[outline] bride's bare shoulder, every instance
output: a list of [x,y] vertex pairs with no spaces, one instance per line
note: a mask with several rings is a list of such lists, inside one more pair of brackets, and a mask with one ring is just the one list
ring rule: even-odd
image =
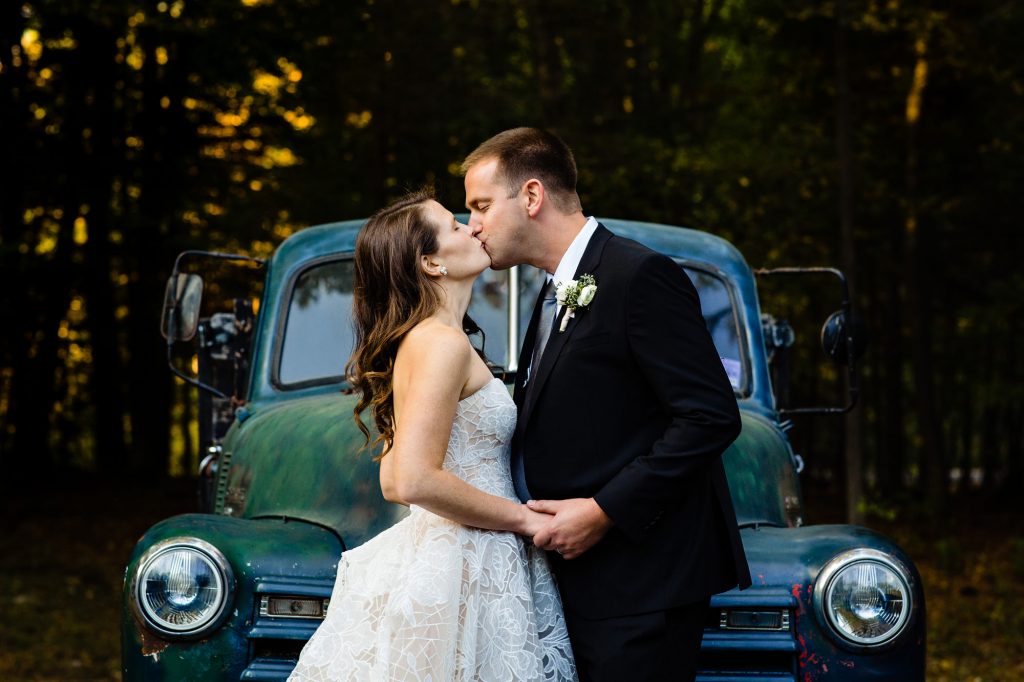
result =
[[419,323],[408,332],[400,344],[398,352],[398,356],[413,356],[418,364],[425,358],[436,360],[464,361],[471,357],[472,347],[465,333],[448,325],[433,319],[428,319]]
[[469,377],[473,351],[468,339],[461,331],[433,320],[427,320],[416,325],[401,342],[395,360],[393,377],[397,407],[402,398],[413,385],[418,386],[437,396],[454,396],[456,401]]

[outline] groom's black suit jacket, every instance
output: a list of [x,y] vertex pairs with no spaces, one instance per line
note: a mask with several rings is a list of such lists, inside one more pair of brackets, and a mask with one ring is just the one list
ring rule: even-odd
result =
[[735,586],[751,583],[720,455],[739,434],[740,419],[733,391],[703,319],[696,290],[680,266],[667,257],[598,226],[588,245],[575,275],[593,274],[598,290],[589,307],[578,309],[563,333],[558,331],[564,307],[553,327],[546,350],[527,387],[523,383],[534,346],[539,306],[535,308],[520,357],[514,396],[519,412],[514,445],[523,452],[527,485],[534,499],[594,498],[615,524],[598,544],[573,561],[550,554],[566,609],[587,618],[603,618],[662,610],[695,602]]

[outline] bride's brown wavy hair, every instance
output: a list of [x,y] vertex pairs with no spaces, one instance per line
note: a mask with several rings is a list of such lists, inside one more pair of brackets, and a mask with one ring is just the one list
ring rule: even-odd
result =
[[[430,191],[422,190],[410,193],[375,213],[358,233],[355,245],[353,311],[356,340],[355,349],[346,366],[346,374],[352,387],[361,394],[353,412],[355,420],[366,441],[364,448],[383,444],[382,452],[376,459],[384,456],[392,446],[394,435],[393,375],[395,359],[400,342],[412,328],[435,313],[442,303],[441,288],[422,270],[420,256],[436,253],[438,249],[437,227],[427,217],[424,205],[434,197]],[[375,440],[360,416],[369,407],[378,432]]]

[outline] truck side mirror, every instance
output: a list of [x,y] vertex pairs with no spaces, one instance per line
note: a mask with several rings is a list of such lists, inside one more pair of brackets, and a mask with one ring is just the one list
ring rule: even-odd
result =
[[[834,276],[839,280],[842,297],[841,308],[829,316],[821,330],[821,342],[824,353],[834,363],[846,366],[848,375],[847,388],[849,399],[844,407],[811,407],[779,408],[779,414],[785,416],[800,414],[843,414],[854,408],[860,395],[855,362],[864,354],[866,346],[866,329],[862,320],[853,314],[848,285],[845,275],[837,269],[828,267],[783,267],[771,269],[758,269],[753,272],[760,277],[825,274]],[[785,352],[779,361],[783,369],[776,380],[776,397],[785,400],[788,393],[785,372]],[[780,339],[784,342],[786,338],[785,330],[771,328],[766,331],[765,343],[769,351],[781,350],[770,346],[772,342]],[[778,333],[779,339],[774,338]]]
[[863,356],[867,343],[865,325],[859,317],[851,314],[848,319],[845,311],[840,310],[831,314],[824,323],[821,332],[821,345],[826,356],[834,363],[847,366],[857,362]]
[[198,326],[203,287],[203,281],[200,275],[174,272],[168,280],[163,306],[161,330],[163,337],[169,341],[188,341],[194,337]]

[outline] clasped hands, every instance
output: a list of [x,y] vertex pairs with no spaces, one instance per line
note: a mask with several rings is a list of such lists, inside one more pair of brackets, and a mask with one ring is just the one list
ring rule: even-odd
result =
[[556,551],[566,559],[575,559],[600,541],[612,524],[611,520],[600,507],[593,498],[575,498],[563,500],[530,500],[525,504],[533,513],[524,535],[532,535],[534,544],[542,549]]

